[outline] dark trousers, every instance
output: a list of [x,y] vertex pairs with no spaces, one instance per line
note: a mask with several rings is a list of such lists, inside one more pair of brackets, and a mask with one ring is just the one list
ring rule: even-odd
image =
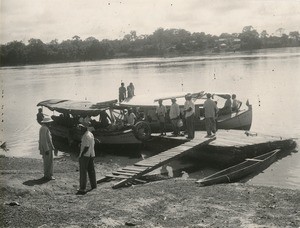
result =
[[188,138],[192,139],[194,138],[195,130],[194,120],[195,116],[194,114],[190,115],[192,116],[186,117],[186,128],[188,136]]
[[171,119],[171,121],[173,128],[173,132],[175,135],[179,135],[180,131],[179,127],[178,126],[179,119]]
[[165,122],[159,122],[160,128],[160,132],[163,133],[161,134],[166,133],[165,124]]
[[79,158],[80,174],[80,190],[85,190],[86,188],[87,178],[87,174],[88,174],[91,187],[92,188],[96,188],[97,186],[96,179],[96,175],[94,165],[94,158],[92,157],[87,157],[83,156]]
[[211,117],[207,118],[205,118],[205,122],[207,134],[210,135],[211,135],[212,131],[214,133],[216,133],[216,123],[215,118]]

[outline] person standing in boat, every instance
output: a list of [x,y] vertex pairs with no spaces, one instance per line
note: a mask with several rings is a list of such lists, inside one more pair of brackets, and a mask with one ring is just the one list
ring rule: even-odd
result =
[[43,159],[44,172],[44,176],[43,179],[48,180],[56,180],[53,176],[53,150],[56,156],[57,155],[57,151],[54,146],[52,141],[52,137],[49,128],[50,125],[53,120],[51,118],[47,117],[41,121],[41,125],[42,125],[39,131],[39,149]]
[[42,108],[40,108],[39,107],[38,112],[36,116],[37,116],[37,121],[41,126],[41,122],[44,118],[44,115],[42,111]]
[[232,94],[232,111],[234,112],[238,112],[242,104],[242,102],[236,99],[236,95],[234,94]]
[[195,106],[193,101],[192,100],[192,96],[189,92],[185,97],[186,100],[184,105],[184,109],[186,124],[186,128],[188,136],[187,137],[188,139],[192,139],[194,138],[195,130],[194,122],[195,114]]
[[121,101],[125,100],[126,96],[126,89],[124,84],[122,81],[121,86],[120,88],[119,86],[119,102],[123,102]]
[[206,137],[211,137],[213,132],[214,135],[216,132],[216,124],[215,117],[216,119],[216,114],[218,110],[216,103],[212,100],[211,99],[211,94],[209,93],[206,94],[207,98],[203,105],[205,116],[205,124],[207,133]]
[[127,92],[128,96],[126,97],[131,98],[134,96],[134,92],[135,88],[132,82],[130,82],[130,83],[127,87]]
[[180,132],[179,126],[178,126],[180,119],[180,110],[179,106],[176,102],[176,98],[171,98],[172,104],[170,108],[169,116],[173,127],[173,134],[174,136],[178,136]]
[[165,117],[167,112],[166,107],[161,103],[163,103],[162,99],[159,99],[159,105],[156,110],[156,114],[158,118],[160,128],[161,136],[166,135],[165,122]]
[[90,127],[90,123],[88,122],[83,122],[82,125],[85,129],[86,130],[84,134],[81,139],[81,143],[79,156],[78,157],[79,161],[80,173],[80,188],[77,193],[81,195],[86,193],[87,175],[88,174],[91,187],[93,189],[97,188],[96,175],[94,164],[95,153],[94,148],[95,143],[94,136],[91,132],[93,128]]

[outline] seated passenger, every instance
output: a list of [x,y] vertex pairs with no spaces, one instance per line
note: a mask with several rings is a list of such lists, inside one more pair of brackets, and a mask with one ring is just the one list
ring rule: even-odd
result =
[[90,123],[91,122],[91,118],[87,115],[85,115],[79,118],[79,123],[82,123],[80,124],[85,123]]
[[238,112],[242,104],[242,102],[236,99],[236,95],[234,93],[232,96],[232,101],[233,99],[232,104],[232,111],[234,112]]
[[219,116],[222,115],[232,114],[231,113],[231,105],[232,107],[231,96],[229,95],[226,96],[226,101],[223,108],[219,109],[219,113],[218,111]]
[[100,127],[106,128],[111,123],[111,119],[110,117],[105,110],[103,111],[101,111],[100,114]]
[[41,122],[44,118],[44,115],[42,111],[42,108],[40,108],[39,107],[38,112],[36,116],[37,116],[37,121],[41,126]]
[[136,116],[131,108],[129,110],[129,114],[127,118],[127,121],[128,125],[133,126],[134,125],[137,118],[136,117]]

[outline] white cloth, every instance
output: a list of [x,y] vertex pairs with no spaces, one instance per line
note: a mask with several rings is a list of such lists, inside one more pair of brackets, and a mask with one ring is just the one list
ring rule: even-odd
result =
[[211,117],[215,118],[216,113],[218,109],[217,108],[216,104],[213,100],[209,99],[207,99],[204,103],[203,108],[204,106],[205,112],[205,117],[207,118],[211,118]]
[[179,117],[180,116],[180,112],[179,105],[177,103],[173,103],[170,108],[170,111],[169,116],[171,120]]
[[88,151],[87,152],[83,154],[83,156],[88,157],[95,157],[94,144],[95,146],[94,135],[88,130],[87,130],[82,137],[81,142],[80,154],[79,157],[81,157],[81,155],[85,147],[88,147]]
[[185,104],[184,105],[184,110],[189,110],[187,109],[192,108],[192,110],[190,111],[186,111],[185,114],[185,118],[186,118],[194,114],[195,112],[195,107],[194,103],[190,100],[186,100]]
[[136,115],[132,112],[131,112],[128,117],[127,120],[129,125],[134,125],[136,117]]

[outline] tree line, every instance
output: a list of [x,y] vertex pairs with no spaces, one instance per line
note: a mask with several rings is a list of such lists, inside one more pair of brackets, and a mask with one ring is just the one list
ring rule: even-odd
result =
[[83,40],[77,35],[60,43],[55,39],[50,42],[45,44],[39,39],[30,39],[27,45],[20,41],[14,41],[0,45],[0,62],[1,66],[7,66],[33,64],[60,63],[64,62],[85,61],[90,61],[115,58],[128,57],[174,56],[199,54],[224,51],[236,51],[251,50],[265,48],[292,47],[300,46],[299,32],[295,31],[285,34],[283,27],[277,30],[278,35],[269,35],[265,29],[260,34],[251,26],[245,26],[241,33],[232,33],[234,34],[223,33],[219,36],[207,34],[203,32],[196,32],[192,33],[183,29],[167,29],[159,28],[149,35],[137,35],[136,31],[132,31],[124,36],[123,39],[109,40],[105,39],[100,41],[93,37]]

